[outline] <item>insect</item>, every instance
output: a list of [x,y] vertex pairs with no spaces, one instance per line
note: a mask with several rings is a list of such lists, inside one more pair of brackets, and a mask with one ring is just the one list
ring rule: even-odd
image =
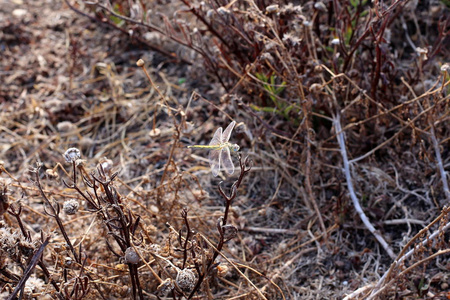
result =
[[241,148],[236,144],[232,144],[228,142],[230,138],[232,130],[233,130],[237,122],[232,121],[223,132],[221,127],[217,129],[209,145],[198,145],[188,146],[188,148],[193,148],[210,149],[209,160],[213,176],[217,177],[221,169],[226,171],[230,175],[234,173],[234,164],[233,164],[230,151],[236,152]]

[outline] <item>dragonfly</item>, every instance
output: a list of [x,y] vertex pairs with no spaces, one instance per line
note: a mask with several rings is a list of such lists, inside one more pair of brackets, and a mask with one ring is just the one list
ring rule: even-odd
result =
[[209,145],[196,145],[188,146],[188,148],[192,148],[209,149],[209,161],[211,168],[213,176],[217,177],[221,169],[226,171],[230,175],[234,173],[234,165],[231,156],[231,151],[236,152],[240,149],[239,145],[235,144],[231,144],[229,141],[231,134],[237,122],[232,121],[226,128],[222,133],[222,127],[217,129]]

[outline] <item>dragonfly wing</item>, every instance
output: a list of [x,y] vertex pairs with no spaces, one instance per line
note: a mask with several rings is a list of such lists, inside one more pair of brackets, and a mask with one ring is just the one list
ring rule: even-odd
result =
[[219,145],[221,144],[222,136],[222,129],[221,127],[217,129],[210,143],[208,144],[211,146],[215,145]]
[[223,133],[222,136],[221,142],[224,143],[229,141],[231,134],[235,126],[236,122],[234,121],[232,121],[227,127]]
[[209,152],[209,160],[213,176],[217,177],[219,173],[220,169],[221,159],[221,152],[223,152],[220,148],[218,149],[214,149]]
[[223,148],[220,154],[220,159],[223,169],[230,175],[234,173],[234,165],[231,156],[230,150],[228,147],[224,147],[226,148]]

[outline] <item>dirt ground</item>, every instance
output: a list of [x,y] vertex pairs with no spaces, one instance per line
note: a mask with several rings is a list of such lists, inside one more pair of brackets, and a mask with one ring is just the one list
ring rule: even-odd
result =
[[[0,293],[6,299],[19,286],[41,245],[49,238],[42,257],[32,268],[23,293],[24,299],[120,299],[138,297],[145,299],[187,299],[190,290],[179,285],[167,295],[161,294],[163,280],[176,281],[181,269],[199,271],[214,254],[221,238],[219,229],[226,205],[218,187],[222,185],[226,194],[233,193],[232,183],[239,179],[237,194],[230,207],[227,230],[237,230],[224,245],[207,277],[194,299],[340,299],[363,287],[373,288],[391,266],[393,259],[375,236],[380,234],[397,255],[417,233],[438,217],[438,222],[411,244],[420,249],[398,266],[398,271],[420,262],[411,272],[400,273],[380,299],[449,299],[449,236],[443,230],[437,243],[424,243],[425,238],[448,224],[446,206],[450,196],[441,178],[450,168],[449,110],[448,85],[440,92],[424,92],[436,105],[429,110],[424,103],[409,107],[413,92],[402,100],[402,108],[390,115],[371,109],[368,100],[361,107],[346,103],[344,121],[351,125],[344,128],[350,160],[368,154],[367,159],[352,163],[351,174],[357,197],[377,232],[371,233],[352,204],[336,128],[331,118],[315,118],[326,110],[325,106],[313,107],[311,119],[313,138],[302,129],[283,136],[293,128],[279,115],[244,105],[245,99],[261,95],[251,84],[233,94],[199,60],[193,51],[155,33],[142,34],[138,26],[122,31],[93,20],[94,12],[82,6],[76,6],[84,15],[76,13],[62,0],[0,0],[0,183],[3,206],[0,238],[3,244],[12,243],[13,247],[2,246]],[[238,123],[229,141],[240,144],[242,157],[252,158],[250,173],[246,173],[239,168],[237,157],[232,156],[236,169],[233,175],[212,176],[205,151],[188,149],[191,144],[207,145],[218,127],[226,127],[233,119]],[[101,177],[98,164],[105,168],[125,215],[101,219],[88,199],[106,199],[107,187],[89,187],[90,174]],[[113,232],[124,229],[114,222],[121,218],[129,220],[137,239],[133,246],[140,251],[136,270]],[[448,37],[422,87],[445,81],[437,67],[449,61]],[[72,164],[63,155],[72,146],[80,150],[82,162],[77,160],[77,176],[83,194],[70,187],[73,182]],[[61,208],[60,218],[75,249],[72,253],[57,220],[51,213],[51,205]],[[155,7],[165,7],[167,15],[179,13],[182,4],[169,1],[155,1]],[[70,198],[78,201],[81,210],[72,215],[62,208]],[[404,64],[397,68],[407,74],[412,55],[396,49]],[[182,246],[188,223],[192,232],[192,253]],[[134,295],[131,271],[137,272],[143,294]],[[422,110],[436,114],[419,119],[408,122]],[[153,82],[135,62],[142,58]],[[362,121],[351,118],[361,113],[369,125]],[[448,14],[448,9],[440,3],[440,14]],[[420,97],[419,84],[410,88]],[[362,293],[351,299],[365,299],[369,295]],[[439,145],[434,148],[431,127]],[[309,84],[308,91],[313,91],[307,76],[300,78]],[[402,85],[400,74],[392,82]],[[392,128],[390,118],[401,121]],[[22,210],[18,217],[14,213],[20,206]]]

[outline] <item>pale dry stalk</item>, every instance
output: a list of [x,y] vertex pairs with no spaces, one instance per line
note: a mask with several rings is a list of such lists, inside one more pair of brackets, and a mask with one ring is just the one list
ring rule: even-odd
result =
[[340,147],[340,151],[343,159],[344,171],[346,178],[349,193],[353,203],[354,207],[365,226],[375,237],[391,258],[395,259],[396,256],[391,248],[380,234],[374,227],[364,212],[355,193],[352,181],[349,162],[346,149],[344,135],[340,121],[340,116],[339,111],[333,119],[337,139]]

